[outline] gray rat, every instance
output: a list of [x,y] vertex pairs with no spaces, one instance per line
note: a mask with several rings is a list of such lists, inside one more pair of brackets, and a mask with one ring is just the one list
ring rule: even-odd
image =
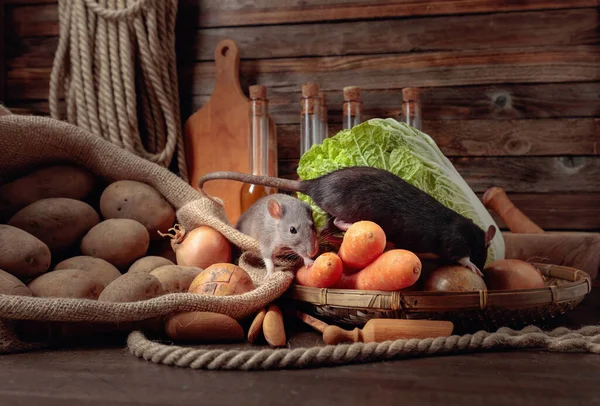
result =
[[314,179],[301,181],[233,172],[212,172],[201,177],[198,183],[200,192],[210,198],[201,188],[206,181],[218,179],[229,179],[257,185],[268,186],[292,192],[298,192],[311,197],[316,204],[329,215],[328,224],[332,223],[341,230],[347,230],[352,223],[364,220],[372,221],[382,227],[388,240],[392,245],[409,250],[423,257],[431,256],[458,263],[480,275],[487,258],[487,250],[491,241],[496,234],[496,227],[490,226],[485,232],[471,220],[448,208],[428,194],[407,182],[400,177],[386,170],[365,166],[354,166],[336,170]]
[[267,270],[267,276],[272,275],[274,268],[273,260],[277,253],[287,249],[292,251],[302,258],[306,267],[313,263],[312,259],[317,253],[319,248],[316,227],[313,221],[311,205],[294,197],[284,194],[273,194],[261,198],[257,201],[241,215],[236,225],[236,229],[243,233],[256,239],[259,243],[261,254]]

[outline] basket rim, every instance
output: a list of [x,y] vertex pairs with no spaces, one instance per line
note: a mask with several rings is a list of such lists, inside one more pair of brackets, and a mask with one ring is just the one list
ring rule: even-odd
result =
[[561,303],[581,299],[592,290],[592,281],[590,275],[582,270],[567,266],[532,262],[544,276],[569,281],[558,286],[554,285],[533,289],[507,290],[481,290],[466,292],[408,291],[385,291],[319,288],[303,286],[293,283],[284,295],[289,299],[321,306],[332,306],[337,308],[405,311],[414,312],[427,311],[482,310],[488,308],[518,308]]

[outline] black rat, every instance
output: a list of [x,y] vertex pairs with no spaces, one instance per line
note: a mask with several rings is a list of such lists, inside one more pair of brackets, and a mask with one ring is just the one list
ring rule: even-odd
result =
[[497,230],[492,224],[485,232],[471,220],[448,208],[428,194],[387,170],[364,166],[352,166],[333,171],[318,178],[300,181],[264,176],[258,176],[235,172],[218,171],[207,174],[200,178],[198,185],[201,192],[209,198],[202,188],[204,183],[211,180],[224,179],[236,180],[246,183],[271,187],[292,192],[298,192],[311,197],[316,204],[330,216],[328,224],[332,223],[341,230],[347,230],[352,223],[364,220],[375,222],[383,229],[389,242],[396,247],[409,250],[423,257],[438,257],[444,260],[461,264],[481,276],[487,257],[487,249]]
[[277,193],[260,198],[242,214],[236,224],[236,228],[241,232],[254,238],[258,241],[267,272],[267,276],[271,275],[274,269],[273,258],[281,251],[287,249],[302,257],[304,263],[307,267],[313,263],[312,257],[316,255],[319,248],[316,227],[313,221],[311,205],[289,195]]

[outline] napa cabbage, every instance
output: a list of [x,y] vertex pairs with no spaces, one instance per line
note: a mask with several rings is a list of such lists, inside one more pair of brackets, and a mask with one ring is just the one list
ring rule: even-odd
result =
[[[362,165],[388,170],[430,195],[447,207],[472,220],[485,231],[491,225],[498,227],[486,208],[430,136],[405,123],[389,118],[376,118],[364,122],[350,129],[343,130],[332,137],[325,139],[323,143],[313,145],[300,159],[297,172],[301,180],[313,179],[340,168]],[[505,253],[504,240],[498,231],[488,250],[488,263],[494,260],[504,258]],[[300,199],[309,203],[313,207],[315,221],[319,229],[325,225],[326,215],[307,195],[297,194]]]

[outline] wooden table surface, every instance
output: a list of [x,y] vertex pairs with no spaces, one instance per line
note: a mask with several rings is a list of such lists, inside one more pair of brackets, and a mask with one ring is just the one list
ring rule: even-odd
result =
[[[193,405],[197,406],[220,405],[260,405],[283,404],[287,406],[348,405],[446,405],[466,404],[470,406],[486,403],[490,405],[591,405],[600,403],[600,355],[576,353],[561,354],[530,350],[455,355],[313,369],[251,372],[191,370],[153,364],[130,355],[122,343],[108,345],[92,345],[69,349],[0,356],[0,405],[14,406],[61,405]],[[564,322],[569,328],[600,322],[600,289],[596,288]],[[312,333],[303,333],[297,338],[294,346],[313,343],[320,338]]]

